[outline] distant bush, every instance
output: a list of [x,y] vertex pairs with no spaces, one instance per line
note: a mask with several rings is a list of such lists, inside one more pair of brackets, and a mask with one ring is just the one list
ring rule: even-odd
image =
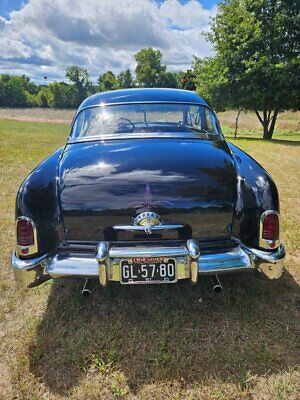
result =
[[29,94],[29,93],[26,89],[26,83],[23,77],[15,76],[10,76],[6,74],[0,75],[0,107],[24,107],[28,106],[28,101],[26,93]]

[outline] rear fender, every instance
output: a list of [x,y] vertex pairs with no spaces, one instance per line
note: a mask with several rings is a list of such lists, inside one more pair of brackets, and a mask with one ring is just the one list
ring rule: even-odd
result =
[[232,232],[234,236],[238,237],[244,244],[258,248],[259,246],[259,227],[261,214],[265,211],[272,210],[279,212],[279,198],[277,188],[273,180],[266,170],[262,167],[250,156],[233,144],[228,142],[228,145],[232,153],[236,167],[238,180],[237,183],[237,199]]
[[[60,148],[33,170],[20,186],[16,200],[16,208],[15,213],[16,219],[21,216],[25,216],[30,218],[34,221],[37,230],[38,254],[42,254],[47,253],[55,248],[58,242],[64,239],[64,232],[60,216],[60,211],[58,189],[57,173],[59,160],[64,148]],[[36,258],[36,255],[31,256]]]

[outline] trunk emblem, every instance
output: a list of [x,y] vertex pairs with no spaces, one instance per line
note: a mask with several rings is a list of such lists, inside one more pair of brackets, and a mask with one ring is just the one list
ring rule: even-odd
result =
[[160,205],[173,205],[173,203],[166,201],[152,201],[152,195],[149,183],[146,186],[144,196],[144,202],[138,202],[130,203],[129,206],[133,206],[141,209],[136,211],[140,212],[134,219],[134,225],[144,227],[145,233],[149,235],[152,233],[153,227],[160,226],[161,224],[161,218],[159,214],[150,210],[156,208]]
[[152,227],[154,226],[161,225],[160,217],[157,213],[149,211],[145,211],[137,215],[135,219],[134,220],[134,225],[139,226],[143,226],[146,234],[150,235],[152,232]]

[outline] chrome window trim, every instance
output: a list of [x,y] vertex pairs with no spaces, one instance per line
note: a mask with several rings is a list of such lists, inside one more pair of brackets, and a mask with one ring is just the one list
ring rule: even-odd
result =
[[[201,104],[196,102],[172,101],[142,101],[128,102],[124,101],[124,102],[103,103],[92,105],[86,106],[78,110],[75,115],[73,119],[71,124],[70,133],[68,137],[67,144],[72,144],[87,141],[99,140],[100,141],[121,139],[121,137],[113,137],[111,134],[110,137],[105,136],[105,139],[102,134],[102,136],[91,136],[92,139],[86,139],[89,137],[85,137],[82,139],[78,139],[71,136],[75,122],[77,118],[80,113],[87,109],[104,107],[109,106],[113,106],[143,104],[181,104],[188,105],[201,106],[211,111],[216,121],[217,117],[215,111],[209,106],[205,104]],[[214,134],[210,134],[213,136],[220,139],[224,139],[222,132],[218,128],[217,131],[218,133]],[[128,135],[123,135],[122,139],[123,138],[132,138]],[[140,137],[147,137],[147,135],[140,135]],[[170,134],[169,137],[173,137]]]
[[197,133],[192,133],[193,136],[187,136],[177,132],[173,132],[172,134],[168,133],[147,133],[146,135],[143,133],[129,134],[131,135],[125,134],[112,135],[92,136],[86,137],[79,139],[74,140],[71,138],[67,141],[66,145],[97,141],[102,143],[109,140],[120,140],[124,139],[128,140],[145,139],[157,139],[157,140],[165,138],[172,139],[198,140],[219,140],[223,141],[225,139],[219,134],[208,134],[211,137],[203,136],[207,134],[201,133],[197,136]]
[[[259,235],[259,247],[269,250],[273,250],[277,249],[280,245],[280,213],[274,210],[267,210],[261,214],[260,220]],[[279,236],[277,240],[269,240],[265,239],[262,237],[263,231],[263,224],[265,219],[267,215],[271,215],[269,214],[274,214],[278,216],[279,224]],[[270,246],[274,245],[273,246],[273,247]]]
[[[37,230],[36,226],[34,222],[31,218],[25,216],[21,216],[16,219],[15,225],[16,233],[16,252],[18,256],[25,257],[38,253],[37,231]],[[18,222],[20,221],[23,220],[27,221],[31,224],[33,231],[34,241],[33,245],[27,246],[22,246],[18,244],[17,229]],[[28,248],[28,252],[25,254],[22,253],[22,249],[23,250]]]

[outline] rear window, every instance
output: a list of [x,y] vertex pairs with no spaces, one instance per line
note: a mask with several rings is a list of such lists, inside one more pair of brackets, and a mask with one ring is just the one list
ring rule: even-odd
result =
[[127,104],[98,106],[85,109],[80,112],[76,118],[71,134],[71,138],[78,140],[84,140],[84,138],[96,138],[117,137],[121,135],[132,135],[152,133],[159,133],[192,132],[195,134],[210,135],[219,135],[216,118],[214,114],[206,107],[200,105],[163,103],[147,103],[143,104]]

